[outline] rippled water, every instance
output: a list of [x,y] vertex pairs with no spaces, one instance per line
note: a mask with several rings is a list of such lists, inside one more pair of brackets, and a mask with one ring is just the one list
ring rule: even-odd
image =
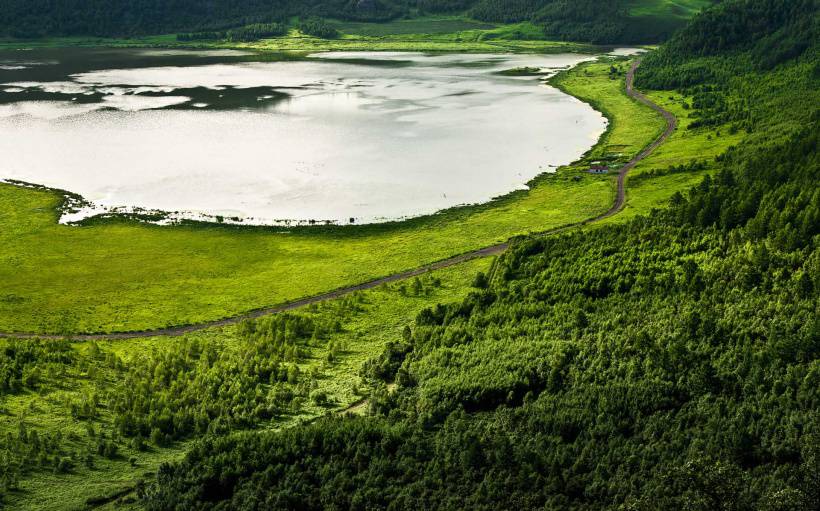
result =
[[388,53],[326,53],[303,60],[226,51],[74,50],[0,51],[0,178],[46,185],[80,194],[92,204],[61,219],[67,222],[103,212],[140,208],[170,212],[172,218],[217,218],[261,225],[293,221],[374,222],[426,214],[457,205],[481,202],[522,187],[535,176],[576,159],[594,143],[605,128],[605,119],[590,107],[542,83],[541,77],[508,77],[498,72],[524,66],[555,70],[576,64],[585,58],[577,55],[504,55]]

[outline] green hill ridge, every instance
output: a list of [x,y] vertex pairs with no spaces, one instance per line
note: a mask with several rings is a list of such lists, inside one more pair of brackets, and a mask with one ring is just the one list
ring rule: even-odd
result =
[[701,8],[710,4],[711,0],[398,0],[217,0],[207,2],[196,0],[177,0],[173,2],[159,2],[155,0],[65,0],[57,3],[46,0],[3,0],[0,4],[0,35],[24,38],[51,36],[127,36],[168,33],[222,30],[260,23],[289,23],[293,16],[330,18],[350,21],[379,22],[429,15],[453,14],[493,23],[512,23],[529,21],[538,25],[546,38],[604,43],[655,42],[667,37]]

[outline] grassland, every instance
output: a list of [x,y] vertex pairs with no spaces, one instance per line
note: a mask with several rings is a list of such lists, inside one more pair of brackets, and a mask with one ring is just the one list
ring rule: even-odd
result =
[[416,221],[372,227],[277,231],[269,229],[235,228],[212,225],[161,227],[121,219],[81,228],[58,225],[55,210],[61,199],[56,193],[0,186],[0,282],[0,330],[67,333],[144,329],[198,322],[283,302],[383,276],[505,240],[512,236],[572,223],[606,210],[614,195],[609,181],[586,176],[577,182],[562,176],[543,180],[531,192],[515,194],[490,205],[454,211]]
[[[315,51],[396,51],[463,52],[515,52],[538,53],[593,53],[597,50],[591,45],[569,42],[508,38],[516,29],[506,26],[501,28],[486,30],[475,29],[443,34],[392,34],[380,36],[370,36],[345,34],[335,39],[321,39],[305,35],[294,30],[286,37],[276,38],[241,44],[230,44],[231,47],[268,51],[310,52]],[[223,43],[211,43],[203,46],[212,47]],[[528,30],[525,23],[520,30]]]
[[627,66],[625,62],[615,63],[608,61],[579,67],[575,72],[559,74],[552,80],[551,84],[591,105],[606,116],[610,123],[607,131],[587,156],[587,160],[609,160],[615,165],[626,162],[662,133],[665,127],[663,119],[655,112],[628,97],[623,91],[623,79]]
[[[707,174],[713,173],[717,168],[715,158],[726,151],[730,147],[739,143],[747,134],[740,132],[732,134],[725,129],[711,128],[688,129],[693,120],[689,116],[691,111],[685,106],[691,104],[691,98],[675,93],[650,91],[646,94],[652,101],[674,114],[679,119],[679,129],[649,157],[638,164],[630,173],[627,179],[627,200],[624,210],[618,215],[609,218],[603,223],[622,222],[656,208],[664,207],[675,193],[687,190],[698,183]],[[703,168],[685,172],[664,173],[671,166],[684,165],[692,161],[703,162]]]

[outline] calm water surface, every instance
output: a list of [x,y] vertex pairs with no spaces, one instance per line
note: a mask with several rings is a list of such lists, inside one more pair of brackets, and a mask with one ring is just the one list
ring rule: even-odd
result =
[[574,160],[592,146],[604,130],[607,121],[589,106],[542,83],[541,78],[502,76],[499,71],[524,66],[555,70],[574,65],[586,58],[578,55],[505,55],[389,53],[325,53],[303,60],[228,51],[62,49],[58,50],[0,51],[0,177],[64,189],[81,195],[92,204],[62,218],[64,222],[111,211],[156,210],[171,213],[170,218],[229,218],[246,223],[271,224],[293,221],[377,222],[426,214],[457,205],[482,202],[520,188],[537,175]]

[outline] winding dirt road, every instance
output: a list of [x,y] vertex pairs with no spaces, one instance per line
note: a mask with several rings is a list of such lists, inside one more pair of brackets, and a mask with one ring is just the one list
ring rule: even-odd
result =
[[[313,304],[344,296],[357,291],[372,289],[384,284],[419,276],[429,271],[450,267],[473,259],[501,254],[510,246],[510,242],[504,242],[395,274],[367,282],[283,304],[251,311],[237,316],[191,325],[165,328],[147,331],[139,331],[105,334],[48,335],[25,333],[0,333],[0,337],[15,338],[61,339],[66,338],[79,340],[124,339],[142,338],[156,336],[176,336],[213,327],[233,325],[243,320],[289,311]],[[665,110],[634,89],[635,72],[641,61],[637,59],[626,73],[626,91],[629,96],[657,111],[664,117],[667,125],[665,131],[653,142],[621,168],[618,175],[616,200],[612,207],[606,212],[590,219],[535,234],[541,236],[553,234],[608,218],[618,213],[624,206],[626,197],[625,188],[625,179],[629,171],[648,156],[674,132],[677,126],[677,120],[671,113]]]
[[629,171],[633,168],[641,161],[647,157],[674,133],[677,128],[677,120],[674,115],[653,102],[641,93],[634,89],[634,79],[636,70],[640,64],[640,58],[631,65],[626,77],[626,91],[629,96],[648,106],[662,115],[666,122],[666,127],[664,131],[660,136],[620,169],[617,182],[617,193],[616,200],[612,208],[605,213],[585,223],[597,221],[610,217],[619,212],[623,207],[625,203],[625,178]]

